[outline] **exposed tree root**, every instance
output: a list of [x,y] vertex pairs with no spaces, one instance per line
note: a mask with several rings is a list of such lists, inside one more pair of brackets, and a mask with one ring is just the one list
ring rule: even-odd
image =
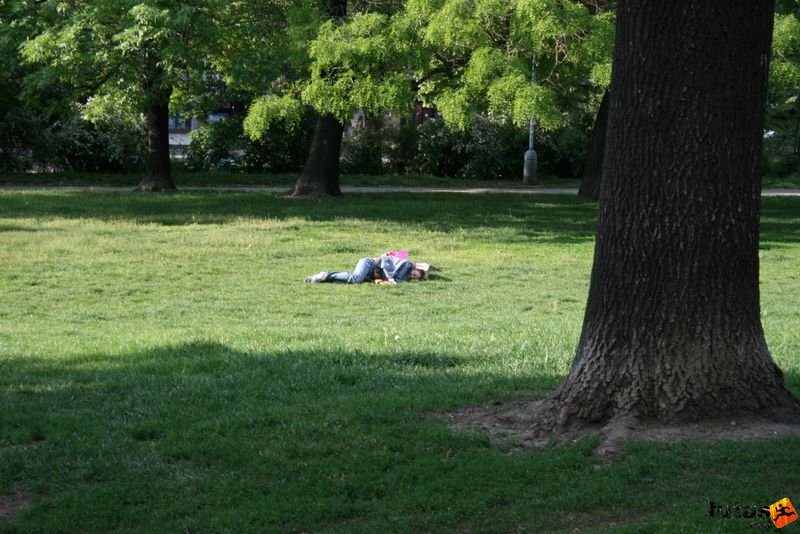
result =
[[341,193],[337,194],[329,193],[323,189],[313,188],[294,188],[288,192],[286,196],[289,198],[308,198],[313,199],[332,198],[341,196]]
[[171,181],[149,178],[144,178],[133,191],[138,192],[160,192],[173,191],[178,190]]
[[665,424],[657,421],[643,420],[629,414],[620,415],[602,423],[593,423],[577,420],[551,398],[523,398],[491,402],[484,405],[461,408],[443,415],[447,418],[450,428],[457,431],[479,431],[487,435],[493,445],[509,449],[519,450],[542,449],[554,443],[559,444],[573,443],[589,436],[599,436],[600,442],[593,452],[599,456],[608,456],[618,452],[627,439],[636,439],[669,442],[688,440],[714,441],[722,439],[745,440],[765,439],[788,435],[800,436],[800,420],[791,417],[785,420],[764,418],[745,414],[734,416],[682,423]]
[[0,524],[5,522],[9,523],[15,521],[20,513],[30,506],[29,498],[18,492],[13,494],[0,494]]

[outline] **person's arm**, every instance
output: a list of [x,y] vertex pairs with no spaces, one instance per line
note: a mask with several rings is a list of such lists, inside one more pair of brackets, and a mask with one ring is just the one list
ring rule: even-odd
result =
[[412,263],[405,259],[404,259],[395,264],[394,280],[397,282],[407,282],[410,277],[410,273],[413,266]]
[[408,263],[407,260],[399,260],[392,256],[387,256],[385,255],[380,258],[379,263],[383,278],[389,281],[396,281],[397,276],[401,273],[404,263]]

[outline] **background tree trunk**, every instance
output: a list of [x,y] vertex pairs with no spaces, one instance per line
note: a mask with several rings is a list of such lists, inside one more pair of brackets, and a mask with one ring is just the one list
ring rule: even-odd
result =
[[[290,196],[341,196],[341,191],[339,181],[340,174],[339,163],[344,125],[331,114],[324,114],[318,118],[308,157],[301,175],[290,192]],[[327,15],[335,21],[342,22],[347,15],[347,0],[325,0],[324,5]]]
[[148,157],[146,167],[146,175],[137,186],[136,191],[163,191],[176,189],[171,177],[171,165],[169,149],[169,102],[171,94],[171,90],[160,90],[153,95],[146,111],[146,123],[148,134]]
[[599,196],[606,139],[606,135],[608,118],[608,110],[609,92],[607,89],[603,95],[600,106],[596,115],[591,138],[587,160],[584,167],[581,184],[578,192],[579,196],[597,200]]
[[323,115],[318,118],[309,154],[302,173],[291,191],[290,196],[337,196],[341,195],[339,180],[339,161],[344,127],[334,115]]
[[658,0],[619,0],[617,15],[617,32],[596,250],[583,328],[571,373],[552,398],[560,412],[560,422],[608,422],[620,418],[649,418],[672,422],[750,414],[770,418],[798,418],[800,403],[784,388],[782,374],[769,355],[760,320],[758,252],[762,137],[774,2],[695,0],[671,3]]

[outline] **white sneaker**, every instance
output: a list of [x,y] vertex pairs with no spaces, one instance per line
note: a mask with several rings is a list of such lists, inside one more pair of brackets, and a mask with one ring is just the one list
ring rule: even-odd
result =
[[317,274],[305,277],[305,282],[312,283],[316,283],[323,282],[328,275],[328,272],[323,271],[319,273],[317,273]]

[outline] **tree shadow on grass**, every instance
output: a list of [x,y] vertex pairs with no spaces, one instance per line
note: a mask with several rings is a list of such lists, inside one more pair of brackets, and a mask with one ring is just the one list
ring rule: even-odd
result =
[[[281,501],[284,515],[264,522],[273,527],[301,517],[303,508],[327,501],[334,472],[354,469],[362,482],[382,480],[376,494],[389,491],[393,463],[410,463],[417,455],[440,456],[448,448],[489,446],[483,437],[452,435],[441,421],[435,424],[423,420],[424,413],[479,400],[501,391],[553,386],[552,377],[513,378],[482,373],[458,356],[409,350],[401,353],[308,351],[242,352],[219,343],[197,342],[118,355],[94,354],[60,360],[19,355],[6,357],[0,363],[4,410],[0,414],[0,455],[0,494],[21,490],[41,493],[30,497],[33,504],[19,519],[32,530],[76,530],[91,524],[101,531],[121,524],[108,510],[129,506],[131,515],[156,513],[155,521],[174,521],[174,514],[215,503],[212,515],[238,503],[226,503],[230,493],[245,499],[260,495],[268,502]],[[289,504],[307,494],[317,503]],[[369,490],[347,487],[369,499]],[[276,497],[282,490],[289,492],[288,500]],[[158,505],[165,498],[173,504]]]
[[[95,354],[58,360],[28,356],[6,356],[0,365],[10,396],[25,402],[38,398],[46,404],[51,397],[59,400],[55,405],[61,411],[68,400],[85,394],[89,398],[113,404],[128,395],[138,396],[164,395],[165,399],[190,398],[203,402],[221,394],[236,395],[243,403],[252,400],[279,400],[284,407],[288,399],[299,394],[328,405],[331,395],[340,394],[348,396],[410,393],[408,402],[413,405],[434,407],[443,400],[455,403],[477,398],[482,390],[553,388],[553,377],[507,377],[473,369],[473,360],[455,355],[409,350],[385,352],[378,350],[355,350],[346,352],[277,350],[273,352],[241,352],[221,343],[200,341],[180,345],[158,347],[128,354],[115,355]],[[460,389],[478,379],[481,384],[476,390]],[[442,392],[442,386],[454,385],[454,392]]]
[[[630,495],[652,492],[652,477],[680,480],[691,477],[705,495],[713,492],[713,465],[726,474],[733,452],[740,477],[763,473],[773,485],[789,479],[778,468],[786,458],[774,452],[797,441],[744,453],[741,448],[688,447],[679,451],[680,462],[671,459],[670,450],[647,449],[610,464],[598,464],[590,455],[595,442],[578,443],[539,455],[513,456],[491,449],[488,439],[479,433],[451,433],[442,418],[425,415],[492,398],[551,390],[561,378],[552,376],[511,377],[474,368],[471,358],[433,352],[239,351],[214,342],[195,342],[117,355],[95,354],[58,360],[18,355],[2,359],[0,379],[5,392],[0,427],[5,430],[0,441],[0,494],[24,490],[32,506],[21,513],[14,527],[35,531],[62,530],[193,529],[246,530],[254,525],[267,530],[324,530],[343,525],[394,525],[400,530],[413,530],[415,517],[430,529],[510,530],[525,524],[546,530],[559,528],[559,514],[571,511],[574,503],[563,499],[563,488],[582,496],[581,507],[598,518],[624,513]],[[593,498],[599,487],[614,494],[619,502]],[[630,472],[646,474],[639,485]],[[529,510],[531,501],[539,502],[539,509]]]
[[[274,193],[250,192],[185,192],[166,195],[150,195],[73,191],[38,191],[34,192],[0,194],[0,211],[6,219],[21,218],[31,219],[62,218],[97,219],[107,221],[122,220],[148,224],[176,225],[197,224],[223,224],[243,218],[292,219],[325,222],[364,220],[374,224],[376,231],[389,225],[408,224],[444,233],[462,230],[474,231],[484,228],[506,227],[512,230],[509,241],[527,241],[534,239],[567,244],[594,240],[597,211],[597,203],[566,195],[535,196],[531,195],[495,194],[476,195],[444,193],[366,193],[350,194],[338,199],[290,199]],[[800,199],[791,197],[765,197],[762,201],[761,240],[765,247],[777,247],[784,243],[800,243]]]
[[326,222],[349,220],[368,220],[378,231],[389,226],[412,225],[443,233],[464,230],[472,231],[482,228],[506,227],[512,229],[511,240],[525,241],[534,238],[557,242],[581,242],[594,239],[596,204],[571,196],[557,196],[535,197],[531,195],[498,194],[476,195],[441,193],[368,193],[350,194],[335,200],[290,199],[271,193],[249,192],[195,192],[164,195],[147,195],[116,193],[70,192],[42,191],[0,195],[0,212],[6,218],[66,218],[97,219],[106,221],[123,220],[141,223],[169,225],[204,224],[222,224],[243,218],[292,219]]
[[768,197],[762,199],[762,207],[760,233],[760,241],[763,248],[784,248],[786,245],[800,243],[800,198],[794,197]]

